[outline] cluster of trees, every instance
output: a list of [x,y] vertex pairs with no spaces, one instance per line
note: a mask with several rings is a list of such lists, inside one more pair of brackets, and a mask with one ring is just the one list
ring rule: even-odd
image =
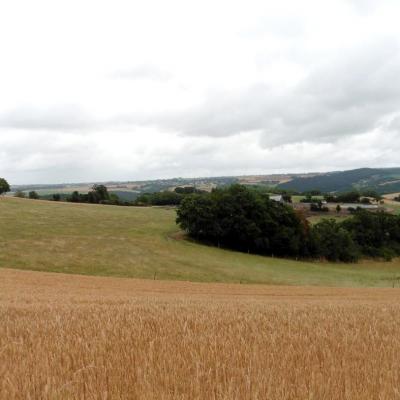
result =
[[[167,191],[167,190],[159,192],[141,194],[138,198],[133,201],[123,201],[114,193],[110,193],[105,185],[93,185],[92,190],[85,194],[79,193],[78,191],[74,191],[71,195],[66,198],[67,201],[72,202],[81,203],[104,204],[131,206],[133,205],[138,206],[156,206],[179,205],[185,197],[191,194],[197,193],[199,194],[204,192],[193,187],[178,187],[173,191]],[[59,201],[60,197],[53,198],[53,200]]]
[[75,190],[71,195],[63,196],[58,193],[41,197],[39,195],[35,190],[27,192],[19,190],[15,192],[14,196],[21,198],[38,199],[42,198],[47,200],[58,201],[65,200],[70,202],[81,203],[104,204],[112,204],[117,205],[122,204],[119,199],[115,194],[110,194],[105,186],[96,184],[92,188],[87,194],[82,194]]
[[145,193],[140,195],[134,202],[135,205],[140,206],[150,206],[155,205],[153,206],[174,205],[179,205],[184,197],[185,195],[171,191],[161,191],[163,192],[149,193]]
[[152,206],[150,205],[158,206],[173,205],[177,205],[181,204],[182,200],[189,195],[196,193],[198,194],[205,193],[205,191],[199,190],[192,186],[187,186],[185,187],[178,187],[173,190],[175,191],[164,191],[152,193],[145,193],[141,195],[135,200],[134,205],[141,206]]
[[378,192],[372,191],[365,191],[361,192],[357,191],[350,191],[348,192],[340,193],[335,195],[333,194],[326,194],[324,197],[326,201],[334,203],[355,203],[370,204],[370,197],[376,201],[382,200],[382,196],[377,193]]
[[305,203],[316,203],[321,202],[321,198],[317,197],[311,197],[314,195],[308,194],[306,196],[300,200],[300,202]]
[[400,195],[398,196],[397,196],[392,200],[399,202],[400,202]]
[[266,254],[274,254],[280,256],[293,256],[306,255],[307,250],[305,245],[308,227],[305,219],[300,218],[292,208],[270,200],[268,196],[241,185],[233,185],[227,188],[218,188],[207,194],[194,194],[187,197],[183,200],[177,212],[177,223],[193,237],[216,245],[238,249],[244,251]]
[[[105,185],[95,184],[88,193],[81,193],[77,191],[72,192],[70,195],[57,193],[49,195],[40,196],[35,190],[28,191],[19,190],[14,193],[15,197],[23,198],[38,199],[57,201],[65,201],[77,203],[107,204],[116,205],[130,206],[134,205],[139,206],[151,206],[156,205],[160,206],[171,205],[179,205],[186,196],[196,193],[199,194],[206,192],[198,189],[193,186],[188,186],[178,187],[171,191],[167,190],[159,192],[149,193],[145,193],[141,195],[134,201],[123,201],[114,193],[110,193]],[[10,187],[5,179],[0,178],[0,195],[10,191]]]
[[[26,193],[25,191],[19,190],[14,193],[14,197],[21,198],[27,198],[36,200],[41,198],[37,192],[33,190]],[[57,195],[52,195],[53,197],[53,198]]]
[[[85,203],[98,204],[121,205],[129,205],[131,204],[121,201],[117,195],[113,193],[109,193],[107,187],[104,185],[95,184],[90,191],[86,194],[82,194],[77,191],[72,192],[72,194],[66,198],[67,201],[75,203]],[[53,200],[59,201],[61,196],[58,195],[55,199],[53,194]]]
[[387,259],[400,254],[400,217],[383,212],[373,213],[358,209],[351,218],[341,222],[329,219],[311,226],[303,215],[287,205],[271,201],[267,196],[240,185],[234,185],[228,188],[214,189],[211,193],[190,195],[183,200],[177,212],[177,223],[193,238],[218,246],[222,246],[243,251],[267,255],[286,256],[298,258],[322,258],[333,261],[355,262],[361,257],[383,257]]

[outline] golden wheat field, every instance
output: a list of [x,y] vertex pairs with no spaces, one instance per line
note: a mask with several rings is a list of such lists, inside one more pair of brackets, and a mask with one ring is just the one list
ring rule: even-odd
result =
[[0,399],[396,399],[400,397],[400,289],[363,289],[191,283],[92,277],[0,269]]

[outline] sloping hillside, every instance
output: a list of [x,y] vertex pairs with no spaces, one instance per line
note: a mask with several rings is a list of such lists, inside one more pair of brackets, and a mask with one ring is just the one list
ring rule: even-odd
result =
[[356,265],[307,262],[265,257],[215,248],[184,240],[175,223],[176,210],[157,207],[124,207],[68,203],[8,198],[0,198],[0,267],[19,269],[94,275],[143,278],[161,280],[177,280],[211,282],[286,284],[293,285],[354,286],[392,286],[395,277],[400,276],[400,259],[390,263],[366,261]]
[[374,168],[363,168],[354,170],[335,172],[330,172],[325,174],[312,177],[303,177],[295,178],[291,181],[280,184],[278,187],[284,189],[293,189],[301,192],[313,190],[320,190],[324,192],[337,192],[346,191],[354,189],[373,189],[381,193],[390,193],[400,191],[400,168],[372,169]]

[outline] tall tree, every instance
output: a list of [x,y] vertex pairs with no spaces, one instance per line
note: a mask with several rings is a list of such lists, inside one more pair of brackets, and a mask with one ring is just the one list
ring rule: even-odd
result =
[[98,185],[96,183],[92,188],[92,192],[91,190],[88,194],[88,199],[89,203],[100,203],[104,201],[109,200],[109,194],[106,186],[102,185]]
[[4,178],[0,178],[0,195],[2,194],[10,191],[10,187],[8,183]]

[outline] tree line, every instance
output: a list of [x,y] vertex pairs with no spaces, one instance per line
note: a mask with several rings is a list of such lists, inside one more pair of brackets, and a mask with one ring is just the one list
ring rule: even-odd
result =
[[133,205],[140,206],[150,206],[177,205],[181,204],[184,198],[192,194],[202,194],[207,192],[196,188],[192,186],[187,186],[185,187],[176,187],[173,191],[167,190],[159,192],[151,193],[145,193],[140,195],[133,203]]
[[[37,199],[56,201],[64,201],[76,203],[106,204],[128,206],[163,206],[170,205],[174,206],[179,205],[186,196],[196,193],[199,194],[206,192],[198,189],[193,186],[176,187],[173,191],[167,190],[151,193],[144,193],[140,195],[133,201],[125,201],[119,198],[117,194],[109,192],[106,186],[101,184],[96,184],[86,193],[81,193],[78,191],[74,191],[70,194],[58,193],[40,196],[34,189],[28,192],[22,190],[18,190],[14,193],[14,197],[22,198]],[[0,178],[0,195],[10,191],[10,186],[5,179]]]
[[113,193],[110,193],[105,185],[100,185],[96,184],[86,193],[81,193],[78,191],[74,191],[70,194],[61,194],[57,193],[49,195],[41,196],[35,191],[29,191],[28,194],[20,190],[15,192],[14,196],[19,198],[40,199],[56,201],[64,201],[76,203],[106,204],[117,205],[131,205],[127,203],[120,200],[118,196]]
[[326,219],[314,225],[310,224],[302,213],[287,205],[272,201],[264,194],[241,185],[234,185],[228,188],[214,189],[211,193],[193,194],[184,199],[177,210],[177,224],[193,238],[214,245],[264,255],[310,259],[316,258],[334,261],[354,262],[363,257],[381,257],[387,259],[400,255],[400,217],[381,211],[374,213],[363,210],[356,210],[352,217],[339,223],[333,219]]

